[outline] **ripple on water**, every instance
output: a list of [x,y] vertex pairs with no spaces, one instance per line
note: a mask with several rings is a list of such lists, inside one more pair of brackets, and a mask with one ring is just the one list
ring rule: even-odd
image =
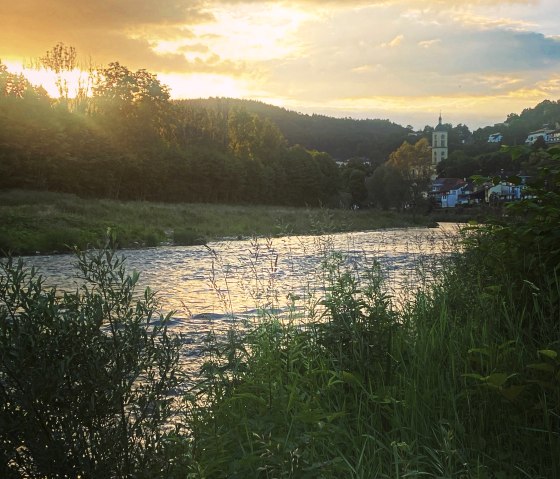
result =
[[[384,275],[393,291],[413,283],[411,279],[418,272],[417,263],[451,251],[452,238],[457,236],[458,228],[447,225],[441,228],[413,228],[339,234],[324,236],[298,236],[246,241],[220,241],[204,246],[180,247],[167,246],[140,250],[123,250],[128,270],[141,272],[139,290],[148,286],[157,293],[163,311],[177,311],[168,325],[171,331],[181,333],[190,340],[188,355],[193,356],[200,347],[204,336],[210,333],[225,335],[230,327],[240,320],[247,322],[253,321],[265,310],[272,314],[301,313],[316,297],[324,294],[325,280],[322,262],[330,252],[338,252],[346,257],[346,267],[359,273],[371,267],[375,260],[381,264]],[[25,257],[26,264],[38,267],[45,279],[45,284],[65,290],[75,290],[77,283],[76,260],[71,254]]]

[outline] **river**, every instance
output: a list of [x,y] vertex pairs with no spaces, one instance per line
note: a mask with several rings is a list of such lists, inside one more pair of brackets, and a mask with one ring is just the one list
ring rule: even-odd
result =
[[[184,333],[190,338],[194,349],[202,337],[211,331],[218,335],[225,334],[232,324],[241,321],[258,321],[259,314],[264,310],[286,315],[298,311],[301,315],[323,295],[325,286],[324,260],[336,253],[342,258],[342,265],[358,276],[377,261],[381,265],[388,291],[399,301],[415,290],[430,276],[425,274],[432,269],[434,261],[453,250],[458,231],[457,224],[442,224],[435,228],[403,228],[313,236],[290,236],[278,238],[212,242],[205,246],[177,247],[173,246],[119,251],[126,259],[127,270],[141,272],[139,287],[143,290],[147,286],[156,291],[163,312],[174,311],[170,327],[172,331]],[[64,290],[74,290],[78,283],[75,257],[70,255],[25,256],[25,265],[37,267],[45,279],[45,284]]]

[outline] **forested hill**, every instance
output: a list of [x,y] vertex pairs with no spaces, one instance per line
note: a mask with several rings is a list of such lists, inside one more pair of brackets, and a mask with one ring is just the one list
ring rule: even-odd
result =
[[503,136],[503,143],[510,145],[522,145],[530,132],[546,127],[552,129],[560,128],[560,100],[556,101],[552,100],[545,100],[531,108],[525,108],[520,114],[514,113],[509,113],[502,124],[481,128],[475,132],[475,137],[483,141],[491,134],[500,131]]
[[[12,73],[0,61],[0,189],[32,189],[77,193],[83,196],[159,201],[341,206],[378,204],[380,188],[376,192],[366,180],[376,174],[389,194],[396,198],[398,208],[406,201],[396,193],[411,191],[407,185],[410,157],[400,170],[376,169],[394,154],[414,149],[414,160],[431,158],[428,151],[432,127],[426,127],[422,133],[411,136],[412,130],[386,120],[353,120],[301,114],[258,102],[223,98],[171,101],[169,90],[155,75],[143,69],[133,71],[116,62],[90,73],[91,78],[83,84],[94,85],[73,97],[68,94],[61,71],[52,70],[58,77],[59,96],[50,97],[45,89],[32,85],[24,76]],[[482,173],[478,156],[487,153],[493,155],[498,145],[487,143],[488,132],[481,128],[473,136],[465,125],[448,125],[450,157],[441,173],[458,175],[457,162],[461,166],[459,178]],[[548,100],[517,115],[512,113],[501,127],[505,144],[522,144],[529,130],[560,122],[560,103]],[[76,52],[60,43],[46,56],[64,61]],[[368,158],[373,164],[350,160],[344,168],[338,168],[334,159]],[[496,170],[495,156],[490,156],[488,174]]]
[[[24,76],[11,73],[0,61],[0,189],[46,190],[122,200],[264,204],[299,206],[339,205],[346,196],[343,179],[335,162],[328,154],[290,145],[273,122],[241,109],[232,110],[225,115],[215,111],[170,101],[168,88],[146,70],[133,71],[116,62],[98,70],[91,82],[93,89],[74,98],[68,96],[61,78],[59,97],[51,98],[43,88],[33,86]],[[52,52],[64,58],[71,56],[72,50],[60,44]]]
[[410,130],[388,120],[376,119],[359,120],[348,118],[334,118],[316,114],[310,115],[299,113],[257,101],[226,98],[208,98],[210,99],[181,100],[177,102],[195,108],[214,110],[226,115],[231,109],[241,109],[270,120],[277,126],[290,145],[298,144],[308,149],[326,152],[336,159],[344,160],[354,157],[365,157],[376,163],[384,162],[391,152],[398,148],[408,136]]

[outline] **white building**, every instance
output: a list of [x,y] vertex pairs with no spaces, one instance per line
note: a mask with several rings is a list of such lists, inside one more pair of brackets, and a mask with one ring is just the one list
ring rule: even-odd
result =
[[524,186],[522,185],[515,185],[508,182],[503,181],[498,184],[490,187],[486,189],[485,195],[485,199],[486,203],[491,203],[509,201],[513,201],[522,199]]
[[441,113],[439,119],[439,123],[435,128],[432,135],[432,166],[433,172],[432,179],[435,179],[437,175],[436,170],[437,165],[443,160],[448,158],[448,133],[444,125],[443,127]]
[[556,130],[549,132],[546,139],[547,144],[556,144],[560,143],[560,129],[556,129]]
[[503,139],[503,135],[499,132],[489,135],[488,142],[489,143],[501,143]]
[[552,130],[546,129],[542,128],[544,129],[537,130],[533,132],[530,132],[526,140],[525,141],[526,144],[531,145],[535,143],[539,137],[542,137],[545,142],[549,141],[548,140],[548,135],[554,131]]

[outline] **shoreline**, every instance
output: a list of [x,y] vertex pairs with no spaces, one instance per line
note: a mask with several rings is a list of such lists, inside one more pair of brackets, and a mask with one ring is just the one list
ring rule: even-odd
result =
[[117,249],[139,249],[163,245],[176,246],[202,245],[212,241],[246,239],[254,237],[280,237],[292,235],[314,235],[412,227],[434,227],[441,222],[459,223],[468,221],[471,216],[452,214],[427,215],[372,209],[352,210],[253,205],[229,205],[196,203],[176,204],[81,198],[71,194],[18,190],[0,190],[0,255],[27,256],[70,253],[73,246],[83,249],[102,245],[106,241],[108,230],[115,236]]

